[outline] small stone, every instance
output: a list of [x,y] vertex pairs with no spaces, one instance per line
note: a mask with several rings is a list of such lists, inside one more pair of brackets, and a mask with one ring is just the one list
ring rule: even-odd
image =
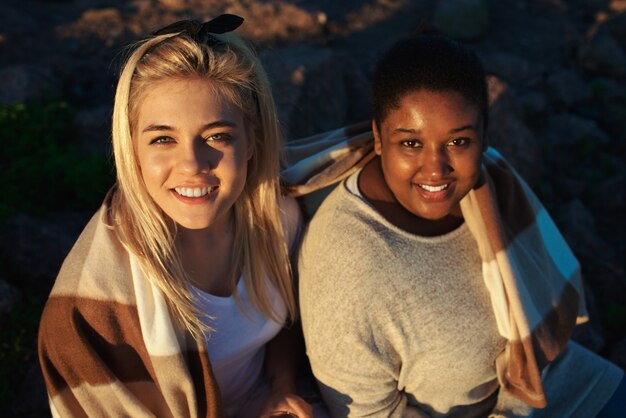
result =
[[488,80],[488,89],[490,106],[489,113],[489,122],[487,134],[489,140],[489,144],[502,153],[513,166],[532,187],[538,185],[540,180],[540,171],[536,168],[541,165],[541,152],[533,134],[524,123],[520,106],[516,99],[515,94],[506,83],[496,77],[490,76]]
[[523,112],[525,116],[533,117],[538,114],[544,113],[548,108],[549,103],[548,99],[544,93],[540,91],[536,90],[531,90],[523,93],[518,97],[518,101]]
[[20,291],[9,283],[1,278],[0,279],[0,328],[5,320],[12,312],[18,306],[22,299],[22,295]]
[[508,82],[517,84],[520,83],[528,84],[540,79],[545,69],[541,64],[532,62],[513,54],[503,53],[481,53],[479,56],[487,73],[500,77]]
[[594,201],[597,207],[606,210],[626,211],[626,173],[621,173],[623,174],[616,175],[606,180],[596,187],[594,187],[594,195],[596,198]]
[[487,32],[489,25],[489,14],[487,1],[483,0],[439,0],[436,6],[433,18],[433,25],[447,35],[457,39],[474,39],[479,38]]
[[10,417],[50,417],[50,408],[44,378],[39,363],[36,358],[30,361],[27,373],[23,381],[17,391],[15,398],[13,399],[8,412]]
[[348,54],[324,48],[303,45],[295,47],[287,47],[265,52],[261,56],[271,81],[279,118],[283,123],[286,137],[293,139],[338,128],[344,125],[364,120],[369,117],[368,97],[369,83],[362,70]]
[[86,213],[71,213],[56,213],[38,217],[24,214],[20,214],[8,219],[0,232],[0,253],[4,258],[9,269],[20,272],[20,276],[29,284],[51,284],[56,276],[64,259],[74,244],[79,234],[87,223],[92,214]]
[[74,116],[73,124],[78,142],[85,151],[89,153],[97,153],[110,155],[110,139],[112,111],[111,106],[105,105],[94,108],[82,110]]
[[619,366],[626,371],[626,337],[624,337],[612,347],[608,356],[610,360]]
[[547,81],[547,86],[549,91],[555,99],[567,106],[572,106],[590,98],[591,94],[590,88],[581,75],[574,69],[568,69],[556,73],[550,76]]
[[51,70],[45,68],[26,65],[18,65],[0,68],[0,105],[8,105],[26,102],[31,100],[40,101],[58,95],[61,90],[60,83],[58,79]]
[[626,76],[626,55],[617,42],[606,29],[600,28],[580,47],[578,54],[578,60],[581,67],[597,73],[618,76]]
[[590,143],[595,143],[599,146],[607,145],[610,140],[608,135],[599,128],[595,121],[570,113],[562,112],[551,116],[548,121],[548,134],[551,144],[556,145],[573,145],[580,144],[586,141]]
[[595,221],[591,212],[579,199],[573,199],[556,214],[556,219],[561,231],[567,242],[575,254],[585,260],[613,259],[616,253],[609,244],[601,238],[596,228]]

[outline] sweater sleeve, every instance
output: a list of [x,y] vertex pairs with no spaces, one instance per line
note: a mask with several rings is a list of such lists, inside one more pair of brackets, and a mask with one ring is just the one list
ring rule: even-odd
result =
[[336,344],[330,341],[334,337],[330,334],[325,341],[319,341],[309,353],[313,370],[325,402],[333,417],[404,417],[407,401],[406,396],[397,389],[397,382],[390,368],[389,362],[371,346],[364,341],[356,341],[351,337],[337,339],[338,345],[344,346],[344,350],[338,350],[336,355],[329,354],[325,348]]
[[325,205],[316,215],[305,234],[299,260],[301,316],[309,360],[323,397],[332,415],[336,417],[350,416],[401,417],[405,413],[406,397],[398,388],[398,375],[400,367],[400,359],[393,347],[393,339],[387,335],[391,314],[386,309],[386,302],[375,297],[377,284],[369,265],[362,260],[367,256],[345,238],[358,239],[357,227],[339,211]]

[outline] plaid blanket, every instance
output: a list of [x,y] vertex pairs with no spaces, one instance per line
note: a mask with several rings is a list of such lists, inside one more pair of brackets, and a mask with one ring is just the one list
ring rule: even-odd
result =
[[86,227],[63,264],[43,313],[39,333],[39,358],[46,384],[53,416],[78,417],[126,416],[131,417],[222,417],[221,399],[203,343],[195,340],[175,322],[159,289],[143,276],[138,262],[122,247],[107,219],[106,201]]
[[[221,399],[203,343],[195,340],[174,321],[159,290],[143,277],[137,261],[123,248],[106,219],[106,202],[88,224],[65,261],[42,315],[39,338],[39,356],[54,416],[133,416],[222,417]],[[477,241],[483,261],[484,279],[490,293],[500,333],[508,339],[508,344],[497,365],[500,382],[504,388],[533,407],[545,407],[546,401],[541,382],[541,369],[565,347],[575,323],[586,319],[579,266],[548,214],[528,187],[498,153],[490,148],[484,155],[483,181],[462,200],[461,207],[466,221]],[[373,158],[373,142],[369,123],[362,123],[289,143],[286,148],[286,167],[282,173],[286,188],[293,196],[303,196],[340,181]]]
[[[480,181],[461,202],[462,213],[478,245],[482,260],[484,281],[489,291],[499,331],[508,341],[505,351],[498,357],[496,367],[500,383],[505,390],[535,408],[545,407],[547,403],[541,380],[541,370],[559,354],[566,344],[576,324],[587,320],[580,269],[576,259],[545,209],[528,186],[498,152],[490,147],[484,154]],[[294,196],[305,196],[335,183],[348,176],[374,158],[373,138],[369,122],[354,125],[288,143],[286,147],[286,167],[282,173],[286,190]]]

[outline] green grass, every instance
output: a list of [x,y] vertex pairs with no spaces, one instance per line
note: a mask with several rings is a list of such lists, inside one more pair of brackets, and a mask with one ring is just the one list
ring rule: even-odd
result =
[[58,101],[45,103],[32,103],[0,107],[0,138],[3,144],[3,151],[0,157],[0,194],[4,197],[0,203],[0,226],[4,223],[8,217],[20,212],[40,214],[52,211],[96,209],[104,194],[113,182],[113,171],[105,156],[98,154],[86,154],[73,144],[72,119],[75,112],[66,102]]
[[23,294],[23,303],[6,320],[0,330],[0,411],[8,407],[22,384],[28,366],[36,356],[37,332],[39,320],[45,299],[42,295],[38,296]]
[[605,309],[605,322],[607,327],[611,330],[619,331],[623,332],[626,328],[626,305],[622,304],[612,303],[608,303]]
[[[113,168],[105,155],[86,153],[75,145],[72,123],[75,111],[64,101],[49,101],[41,103],[35,102],[0,107],[0,138],[3,148],[0,158],[0,229],[14,214],[23,213],[37,215],[58,211],[95,211],[106,192],[114,182]],[[36,356],[36,339],[39,320],[51,283],[42,283],[38,289],[25,285],[18,271],[10,271],[7,261],[0,259],[0,276],[22,291],[23,300],[19,307],[4,320],[0,329],[0,414],[10,405],[26,374],[28,365]]]

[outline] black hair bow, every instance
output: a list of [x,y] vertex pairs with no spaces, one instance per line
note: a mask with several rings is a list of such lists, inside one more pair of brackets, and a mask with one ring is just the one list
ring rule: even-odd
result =
[[184,33],[191,37],[194,41],[212,46],[223,43],[211,34],[221,34],[230,32],[236,29],[243,23],[244,19],[239,16],[231,14],[223,14],[207,22],[202,23],[197,20],[182,20],[173,23],[152,33],[153,36],[175,33]]

